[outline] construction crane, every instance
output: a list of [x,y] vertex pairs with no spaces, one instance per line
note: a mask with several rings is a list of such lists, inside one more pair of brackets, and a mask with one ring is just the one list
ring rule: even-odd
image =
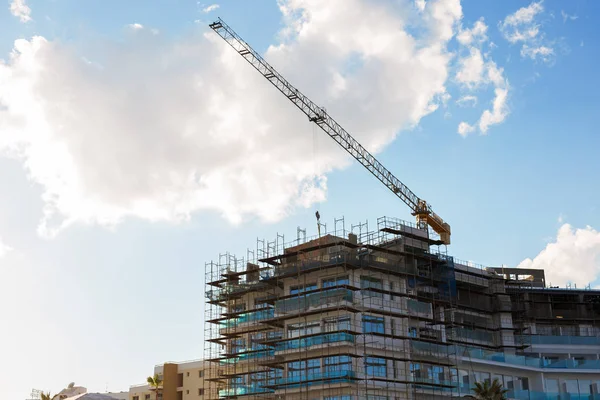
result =
[[418,227],[424,229],[428,226],[438,233],[442,244],[449,245],[451,233],[450,226],[443,219],[433,212],[431,207],[427,202],[416,195],[387,169],[339,124],[328,114],[324,108],[317,105],[292,85],[274,68],[270,65],[248,44],[231,28],[220,18],[209,26],[249,63],[305,114],[308,116],[309,120],[317,125],[387,187],[412,210],[412,215],[416,216]]

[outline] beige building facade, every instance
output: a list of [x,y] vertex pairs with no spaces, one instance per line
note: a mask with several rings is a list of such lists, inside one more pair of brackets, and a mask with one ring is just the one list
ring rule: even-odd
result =
[[[209,364],[202,360],[191,360],[193,361],[173,362],[169,362],[155,366],[153,374],[157,374],[163,383],[159,390],[158,399],[167,400],[203,400],[209,398],[210,391],[217,393],[218,387],[218,382],[210,380],[209,370]],[[131,386],[129,392],[129,400],[155,400],[157,397],[153,388],[146,384]]]

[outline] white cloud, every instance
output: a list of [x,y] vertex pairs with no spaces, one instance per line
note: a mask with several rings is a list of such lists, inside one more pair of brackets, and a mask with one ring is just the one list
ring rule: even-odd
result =
[[212,4],[202,9],[203,12],[205,13],[209,13],[216,10],[220,7],[219,4]]
[[[475,131],[475,125],[483,135],[487,132],[490,126],[503,122],[509,112],[506,102],[509,88],[508,80],[504,76],[503,69],[498,67],[491,57],[491,52],[483,53],[481,49],[488,40],[486,35],[487,27],[481,18],[469,29],[461,29],[457,39],[462,49],[468,49],[468,54],[458,58],[458,69],[456,73],[456,79],[466,90],[471,91],[492,86],[494,87],[494,96],[491,109],[484,110],[477,123],[473,125],[463,121],[459,125],[457,130],[460,135],[464,137]],[[457,102],[458,106],[476,105],[478,98],[471,94],[462,96]]]
[[[102,62],[102,69],[83,61],[81,52],[64,43],[48,41],[42,37],[16,41],[11,57],[0,69],[0,125],[0,150],[22,161],[29,178],[41,186],[45,205],[39,232],[50,235],[75,222],[113,225],[130,216],[155,221],[180,221],[201,210],[216,211],[235,223],[254,216],[266,221],[276,221],[298,208],[326,198],[326,172],[349,165],[348,156],[330,140],[319,137],[316,157],[313,153],[312,127],[308,120],[213,32],[173,42],[144,29],[117,42],[103,43],[99,49],[84,49]],[[444,97],[452,56],[446,47],[462,14],[459,1],[429,1],[423,13],[423,37],[415,38],[401,28],[408,23],[404,11],[413,2],[374,4],[366,0],[287,0],[279,3],[284,15],[284,29],[291,27],[296,34],[286,38],[285,43],[271,46],[264,57],[298,87],[321,104],[371,151],[378,152],[394,139],[399,130],[413,126],[436,109]],[[360,64],[348,71],[348,61],[359,59]]]
[[564,10],[561,10],[561,14],[563,18],[563,22],[566,23],[567,20],[571,20],[573,21],[579,18],[578,17],[577,15],[571,15],[567,14]]
[[527,57],[535,60],[539,58],[544,62],[548,62],[552,61],[555,54],[551,43],[546,40],[544,34],[540,29],[540,24],[536,21],[536,17],[544,11],[543,2],[540,1],[536,2],[532,2],[529,6],[521,8],[514,13],[507,16],[499,25],[500,30],[505,38],[511,43],[521,43],[522,45],[520,53],[523,58]]
[[129,24],[128,27],[134,30],[140,30],[144,28],[143,25],[142,25],[138,23],[132,23],[134,24]]
[[415,7],[420,11],[424,11],[426,4],[425,0],[415,0],[414,3],[415,3]]
[[27,5],[25,0],[13,0],[10,4],[9,9],[12,14],[20,19],[21,22],[25,23],[31,21],[31,8]]
[[472,28],[462,29],[460,31],[457,35],[457,39],[460,44],[465,45],[471,45],[472,43],[483,42],[487,40],[486,32],[488,28],[482,17],[478,21],[476,21]]
[[472,47],[469,56],[459,59],[459,68],[456,77],[457,81],[471,88],[476,87],[484,82],[484,61],[481,52],[478,48]]
[[524,43],[521,50],[521,55],[524,57],[528,57],[534,60],[538,59],[538,58],[546,62],[551,61],[555,54],[553,49],[545,46],[534,47],[530,47]]
[[465,137],[469,134],[475,131],[475,127],[463,121],[463,122],[460,123],[458,127],[458,132],[461,136]]
[[495,88],[495,97],[493,101],[493,106],[491,110],[485,110],[481,116],[479,122],[479,128],[482,133],[486,133],[490,126],[498,124],[504,121],[508,114],[508,108],[506,103],[508,94],[508,88]]
[[523,260],[517,267],[527,268],[544,269],[546,273],[546,283],[554,285],[564,286],[569,283],[574,283],[582,287],[597,281],[600,276],[600,232],[588,226],[584,229],[575,228],[568,224],[563,224],[559,229],[556,239],[545,247],[536,257]]
[[12,249],[11,247],[4,243],[1,237],[0,238],[0,259],[6,256]]
[[529,6],[521,8],[514,13],[507,16],[503,22],[503,26],[511,26],[515,27],[521,25],[528,24],[533,22],[536,15],[540,13],[544,10],[541,0],[537,2],[532,2]]
[[477,105],[478,99],[476,96],[472,95],[463,95],[463,96],[459,98],[455,103],[461,107],[473,107]]

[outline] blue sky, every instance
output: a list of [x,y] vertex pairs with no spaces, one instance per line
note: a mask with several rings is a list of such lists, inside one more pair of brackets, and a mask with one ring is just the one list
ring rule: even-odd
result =
[[[72,380],[93,390],[125,390],[151,373],[154,363],[202,357],[204,264],[226,250],[243,256],[259,237],[274,238],[278,232],[294,239],[298,225],[315,234],[315,210],[332,227],[334,218],[345,217],[346,226],[367,220],[375,227],[377,217],[385,215],[413,220],[407,207],[318,131],[208,30],[206,25],[219,15],[278,68],[376,154],[380,160],[453,227],[451,255],[487,265],[524,265],[549,269],[557,284],[600,285],[599,138],[597,134],[600,84],[597,72],[600,4],[592,1],[447,1],[402,1],[350,2],[365,17],[357,20],[352,11],[310,0],[271,1],[220,1],[216,10],[207,13],[202,10],[213,4],[179,0],[147,2],[31,0],[0,12],[0,144],[0,300],[4,331],[0,347],[6,399],[24,398],[32,388],[57,391]],[[389,6],[390,26],[404,31],[412,40],[362,28]],[[441,22],[431,18],[436,6],[448,17]],[[356,71],[347,68],[349,58],[362,60]],[[460,135],[457,128],[462,121],[470,127]],[[431,58],[415,61],[426,49]],[[487,109],[492,122],[482,124]],[[479,19],[487,29],[476,30]]]

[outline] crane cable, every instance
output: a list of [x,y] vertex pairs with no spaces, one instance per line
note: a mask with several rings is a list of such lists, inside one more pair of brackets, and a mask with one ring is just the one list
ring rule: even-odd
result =
[[[313,146],[313,172],[312,183],[314,186],[314,190],[318,189],[317,188],[318,182],[318,171],[319,167],[318,160],[318,139],[315,124],[311,123],[312,127],[312,131],[313,135],[312,134]],[[317,225],[318,237],[322,236],[321,235],[321,229],[319,207],[319,203],[317,199],[315,202],[315,214],[317,221]]]

